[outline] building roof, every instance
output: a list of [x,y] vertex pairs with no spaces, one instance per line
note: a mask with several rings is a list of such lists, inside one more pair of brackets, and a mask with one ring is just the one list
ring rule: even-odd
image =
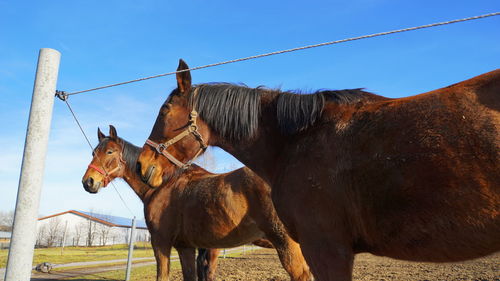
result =
[[[113,227],[120,227],[131,228],[132,223],[132,219],[128,218],[121,217],[101,214],[90,212],[75,210],[71,210],[64,212],[55,214],[39,218],[38,220],[43,220],[54,217],[69,213],[82,217]],[[136,220],[136,228],[143,229],[147,229],[147,226],[144,220]]]

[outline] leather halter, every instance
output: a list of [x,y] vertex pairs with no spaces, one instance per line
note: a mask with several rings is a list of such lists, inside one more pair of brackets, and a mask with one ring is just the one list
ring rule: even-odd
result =
[[[163,143],[157,143],[147,138],[146,143],[152,147],[155,148],[158,153],[164,156],[171,162],[181,169],[187,169],[192,163],[201,153],[205,151],[208,146],[201,135],[198,131],[198,127],[196,123],[196,119],[198,116],[197,110],[193,109],[189,115],[189,121],[186,129],[179,134],[173,138]],[[190,134],[192,134],[200,144],[200,148],[196,154],[188,162],[184,163],[176,158],[171,154],[167,152],[167,148]]]
[[[91,164],[87,165],[89,166],[87,167],[95,170],[99,173],[104,176],[103,182],[103,186],[107,186],[107,185],[110,181],[110,175],[115,172],[122,168],[122,164],[126,164],[125,159],[124,161],[122,157],[123,155],[123,147],[121,152],[119,160],[117,166],[111,170],[109,172],[104,169],[102,169],[95,165]],[[102,166],[102,163],[99,158],[98,159]]]

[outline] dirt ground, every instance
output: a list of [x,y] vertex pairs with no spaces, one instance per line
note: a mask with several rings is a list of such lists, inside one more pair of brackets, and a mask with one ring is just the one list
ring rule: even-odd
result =
[[[421,280],[426,280],[461,281],[465,280],[484,281],[500,281],[500,252],[495,255],[461,263],[436,264],[408,262],[379,257],[368,254],[361,254],[356,257],[354,268],[354,280],[372,280],[383,281],[396,280],[400,281]],[[275,251],[268,249],[264,249],[251,252],[242,256],[223,259],[219,258],[219,266],[217,274],[217,280],[226,281],[247,281],[264,280],[273,281],[290,280],[287,274],[282,268]],[[181,270],[174,270],[170,280],[178,281],[182,281]]]

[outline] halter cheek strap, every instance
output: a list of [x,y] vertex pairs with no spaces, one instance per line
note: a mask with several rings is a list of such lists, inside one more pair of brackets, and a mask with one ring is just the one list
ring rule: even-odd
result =
[[[208,146],[201,135],[198,131],[198,127],[196,124],[196,120],[198,113],[193,109],[189,116],[190,116],[187,128],[182,132],[173,138],[163,143],[157,143],[148,139],[145,143],[156,149],[158,153],[164,156],[171,162],[178,167],[185,170],[192,164],[193,160],[206,150]],[[171,154],[167,152],[167,148],[190,134],[192,134],[200,144],[200,147],[196,154],[188,162],[184,163],[176,158]]]

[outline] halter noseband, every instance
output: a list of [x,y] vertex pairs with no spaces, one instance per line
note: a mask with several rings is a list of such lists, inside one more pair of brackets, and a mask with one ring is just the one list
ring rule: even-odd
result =
[[[95,165],[91,164],[87,165],[89,166],[87,167],[95,170],[99,173],[104,176],[103,183],[104,186],[108,186],[107,185],[110,181],[110,175],[118,170],[122,168],[122,164],[126,164],[125,159],[124,161],[122,157],[123,155],[123,147],[122,150],[120,154],[120,159],[119,157],[118,165],[114,168],[108,172],[104,169],[102,169]],[[100,163],[102,164],[102,163],[98,157]]]
[[[208,146],[203,139],[201,135],[198,131],[198,127],[196,123],[196,119],[198,115],[197,111],[194,108],[189,115],[189,121],[186,129],[182,132],[173,138],[163,143],[158,143],[154,142],[149,139],[146,140],[146,144],[150,145],[151,147],[155,148],[158,153],[164,156],[171,162],[180,168],[184,170],[188,168],[192,163]],[[176,158],[171,154],[167,152],[167,148],[190,134],[192,134],[200,144],[200,148],[196,154],[192,158],[192,159],[185,163],[182,162]]]

